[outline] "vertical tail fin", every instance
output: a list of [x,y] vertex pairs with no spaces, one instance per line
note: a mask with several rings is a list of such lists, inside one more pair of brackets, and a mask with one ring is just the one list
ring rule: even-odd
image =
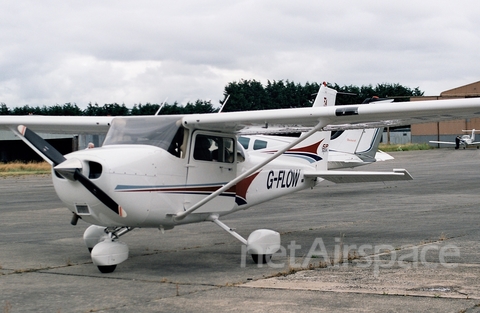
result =
[[[317,170],[328,170],[328,152],[330,143],[331,131],[319,131],[314,134],[290,150],[292,153],[303,153],[306,159],[310,159],[310,162],[314,163]],[[327,86],[326,82],[323,82],[320,87],[312,107],[331,106],[335,106],[337,91]]]
[[366,163],[375,162],[376,160],[376,156],[383,131],[383,128],[377,128],[373,129],[355,129],[335,132],[331,139],[330,146],[330,150],[347,155],[355,155]]
[[[462,132],[471,132],[470,139],[473,143],[475,140],[475,134],[476,130],[474,129],[470,130],[462,130]],[[462,138],[462,139],[466,137],[467,137],[467,135],[463,135]]]
[[331,138],[330,149],[336,151],[354,154],[356,153],[364,134],[364,129],[351,129],[353,130],[337,131],[333,132]]
[[359,156],[363,160],[366,162],[372,162],[376,160],[376,154],[378,150],[378,147],[382,137],[383,128],[377,128],[375,129],[363,129],[364,132],[361,138],[355,154]]
[[335,104],[336,99],[337,91],[331,88],[327,87],[327,86],[326,82],[323,82],[320,87],[312,107],[330,106],[334,106]]

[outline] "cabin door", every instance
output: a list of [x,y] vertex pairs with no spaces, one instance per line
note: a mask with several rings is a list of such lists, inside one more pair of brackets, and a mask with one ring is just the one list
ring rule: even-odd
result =
[[[193,133],[190,143],[186,188],[187,192],[185,198],[185,210],[223,186],[232,180],[236,177],[236,137],[212,132],[204,132],[198,131]],[[235,205],[235,186],[226,191],[197,210],[196,213],[205,212],[218,212],[231,210]]]

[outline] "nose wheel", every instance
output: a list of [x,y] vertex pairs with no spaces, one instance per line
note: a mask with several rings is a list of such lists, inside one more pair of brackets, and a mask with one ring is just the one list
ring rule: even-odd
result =
[[98,268],[101,273],[111,273],[116,269],[117,265],[128,259],[129,250],[126,244],[118,240],[120,236],[125,234],[134,228],[128,227],[107,228],[99,226],[92,225],[84,232],[84,240],[87,247],[91,253],[91,257],[93,262]]

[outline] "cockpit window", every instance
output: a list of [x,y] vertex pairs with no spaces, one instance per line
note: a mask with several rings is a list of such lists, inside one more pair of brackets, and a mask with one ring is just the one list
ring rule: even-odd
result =
[[214,135],[197,134],[195,138],[195,146],[193,151],[193,155],[194,159],[204,161],[208,161],[228,163],[234,163],[234,141],[231,137],[212,136]]
[[107,134],[103,145],[128,145],[132,144],[141,145],[152,145],[163,149],[178,157],[181,157],[181,146],[184,140],[184,128],[180,126],[180,116],[157,116],[141,117],[119,118],[115,118]]

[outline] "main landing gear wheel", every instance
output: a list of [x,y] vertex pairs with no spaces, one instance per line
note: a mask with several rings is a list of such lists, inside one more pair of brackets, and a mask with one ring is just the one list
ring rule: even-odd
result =
[[269,262],[271,260],[272,256],[271,254],[251,254],[253,261],[257,264],[265,264]]
[[92,251],[91,256],[93,262],[98,268],[101,273],[111,273],[115,270],[117,265],[127,260],[128,256],[128,246],[124,243],[117,240],[113,240],[109,238],[95,245]]
[[253,231],[249,236],[248,239],[245,239],[237,233],[231,228],[226,225],[219,220],[217,215],[211,215],[208,219],[216,224],[229,233],[234,237],[243,243],[246,247],[246,252],[252,256],[253,261],[257,264],[264,264],[268,263],[271,259],[273,254],[277,252],[280,248],[280,234],[276,231],[265,229],[261,229]]
[[115,270],[117,265],[115,264],[116,265],[102,266],[97,266],[100,272],[103,273],[111,273]]

